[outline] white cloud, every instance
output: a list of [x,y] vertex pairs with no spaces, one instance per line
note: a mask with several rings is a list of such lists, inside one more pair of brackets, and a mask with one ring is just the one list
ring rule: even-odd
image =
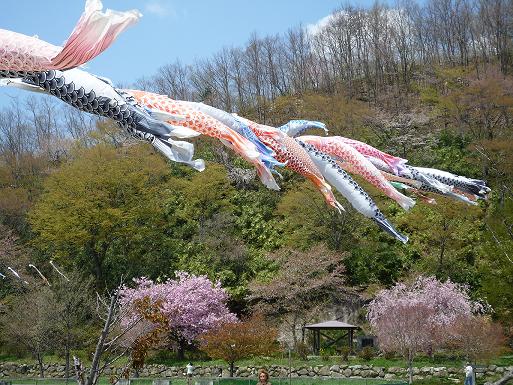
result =
[[318,21],[314,24],[309,24],[306,26],[306,30],[309,35],[313,36],[317,34],[324,28],[332,21],[335,19],[336,15],[335,13],[331,13]]
[[[322,18],[313,24],[309,24],[305,27],[307,32],[310,36],[314,36],[321,32],[322,30],[339,18],[347,19],[349,15],[346,11],[342,10],[338,10]],[[408,23],[410,22],[405,14],[403,8],[391,8],[385,10],[385,14],[387,22],[390,27],[396,27],[401,24]],[[367,23],[364,24],[367,26]]]
[[163,4],[162,2],[156,1],[152,1],[145,4],[145,11],[150,14],[152,14],[160,17],[173,16],[175,12],[171,9],[167,7],[169,6]]

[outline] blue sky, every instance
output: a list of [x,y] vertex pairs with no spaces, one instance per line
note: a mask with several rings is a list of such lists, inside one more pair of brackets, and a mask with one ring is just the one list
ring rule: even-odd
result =
[[[285,32],[290,28],[301,24],[305,25],[314,24],[337,8],[342,4],[341,0],[215,0],[103,0],[104,8],[119,10],[137,9],[144,15],[136,25],[125,31],[109,49],[87,64],[88,71],[110,78],[116,83],[129,84],[142,77],[154,74],[159,67],[179,59],[184,63],[190,63],[197,59],[208,57],[222,48],[243,45],[254,31],[260,36]],[[0,15],[0,27],[29,35],[37,35],[42,39],[56,45],[61,45],[70,33],[83,10],[85,0],[53,0],[49,1],[29,0],[2,0],[2,11]],[[25,96],[24,92],[0,87],[0,106],[4,106],[12,100],[9,96]],[[368,6],[373,1],[366,0],[351,2],[355,5]]]

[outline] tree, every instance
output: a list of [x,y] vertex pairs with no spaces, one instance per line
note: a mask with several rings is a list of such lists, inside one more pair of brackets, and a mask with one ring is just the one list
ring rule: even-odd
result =
[[[97,295],[97,314],[103,325],[99,334],[93,354],[90,369],[86,370],[78,358],[74,356],[74,367],[79,385],[96,385],[101,375],[115,362],[121,358],[127,356],[132,351],[131,347],[123,343],[125,336],[130,335],[134,340],[138,340],[144,336],[148,332],[143,328],[138,327],[143,323],[152,317],[157,311],[153,305],[146,299],[139,300],[134,298],[130,306],[121,306],[120,301],[120,297],[122,290],[122,281],[115,290],[103,296]],[[135,366],[131,360],[128,360],[121,371],[121,375],[128,377],[130,366]],[[128,314],[135,309],[139,310],[137,315]]]
[[130,277],[143,275],[154,276],[174,270],[175,256],[184,249],[182,245],[188,234],[187,218],[176,212],[181,200],[174,191],[170,166],[158,155],[153,153],[146,147],[137,145],[118,149],[100,143],[93,148],[80,151],[75,159],[62,167],[45,180],[45,191],[28,215],[34,234],[33,244],[49,259],[53,258],[66,267],[79,267],[83,271],[87,270],[95,276],[97,287],[103,287],[118,280],[121,275]]
[[409,285],[400,282],[390,289],[382,290],[369,305],[368,319],[372,328],[379,340],[380,349],[386,352],[398,352],[407,360],[409,371],[409,381],[411,385],[413,378],[413,361],[417,352],[425,352],[429,353],[446,342],[450,336],[450,331],[457,321],[464,317],[470,317],[473,311],[481,309],[480,305],[472,301],[464,289],[449,281],[444,283],[440,282],[433,277],[419,277],[416,281]]
[[437,206],[420,205],[413,211],[406,213],[402,213],[398,222],[413,234],[415,234],[409,248],[423,257],[418,264],[425,274],[434,274],[440,279],[449,278],[457,282],[466,282],[475,286],[477,275],[475,264],[481,255],[481,249],[475,246],[481,234],[479,225],[482,221],[483,211],[478,207],[463,207],[448,198],[436,196]]
[[34,289],[16,297],[7,308],[1,320],[4,338],[6,339],[7,344],[12,346],[18,351],[24,351],[30,353],[37,362],[39,367],[40,377],[44,378],[44,370],[43,359],[45,354],[49,353],[56,344],[57,336],[55,326],[53,322],[56,316],[55,298],[52,292],[46,285],[42,287]]
[[[236,316],[229,311],[225,304],[228,298],[225,292],[218,283],[213,284],[206,276],[196,276],[183,272],[176,272],[177,280],[170,279],[163,283],[157,283],[145,278],[135,279],[136,288],[125,287],[121,292],[120,299],[121,307],[130,309],[134,301],[149,298],[153,304],[158,304],[161,311],[167,319],[167,330],[170,339],[177,344],[179,357],[183,359],[185,346],[194,342],[200,334],[204,333],[223,323],[236,321]],[[135,317],[139,316],[137,312],[129,310],[123,322],[130,322]]]
[[92,291],[93,281],[92,277],[85,277],[80,273],[76,271],[66,272],[67,280],[60,276],[56,280],[52,281],[52,290],[54,294],[56,308],[54,314],[55,319],[52,320],[58,334],[59,345],[63,347],[65,362],[66,378],[70,377],[69,373],[70,367],[70,357],[71,349],[76,348],[80,348],[83,344],[83,334],[88,325],[87,321],[92,318],[93,308],[93,293]]
[[276,213],[281,217],[282,245],[290,247],[299,248],[304,250],[319,242],[325,242],[330,249],[343,250],[355,243],[355,229],[359,224],[359,219],[351,209],[340,214],[333,210],[325,210],[325,203],[308,180],[303,182],[291,184],[290,186],[284,185],[285,192],[276,208]]
[[199,340],[200,342],[200,349],[204,351],[213,359],[221,359],[227,362],[230,366],[230,376],[233,377],[234,373],[234,365],[236,361],[246,358],[257,356],[269,355],[277,351],[277,331],[267,326],[263,316],[258,314],[249,319],[241,322],[230,322],[222,324],[221,326],[201,335]]
[[487,360],[497,356],[503,351],[505,343],[505,339],[501,326],[492,322],[488,317],[480,316],[472,316],[468,317],[461,317],[455,322],[451,331],[451,336],[450,346],[459,349],[465,354],[467,359],[475,363],[479,360]]
[[329,250],[324,245],[319,245],[305,252],[291,249],[284,249],[271,256],[271,260],[279,266],[279,270],[272,279],[265,281],[255,281],[251,283],[249,300],[253,302],[255,308],[265,314],[288,324],[295,347],[298,341],[297,330],[318,316],[320,308],[334,302],[351,302],[358,298],[345,287],[344,270],[342,262],[343,255]]
[[[28,287],[24,282],[25,280],[32,282],[31,276],[24,274],[29,263],[29,250],[21,244],[18,237],[12,229],[0,223],[0,272],[2,275],[2,285],[0,289],[0,298],[11,293],[17,293],[24,292]],[[19,279],[7,271],[9,266],[22,275],[22,279]]]
[[478,140],[488,139],[492,140],[509,132],[511,115],[513,108],[513,96],[511,91],[512,85],[511,79],[506,78],[492,67],[484,75],[482,79],[472,81],[468,87],[457,83],[448,95],[441,97],[441,106],[446,119],[457,127],[460,133],[464,133],[473,139]]

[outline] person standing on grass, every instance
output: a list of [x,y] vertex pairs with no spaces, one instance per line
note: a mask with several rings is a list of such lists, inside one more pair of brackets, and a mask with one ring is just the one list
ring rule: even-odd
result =
[[464,385],[475,385],[474,376],[474,372],[473,367],[469,364],[471,363],[467,363],[464,370],[465,370],[465,378]]
[[[259,371],[258,378],[259,380],[257,385],[271,385],[271,383],[269,381],[269,376],[268,372],[264,369],[260,369]],[[474,384],[469,384],[472,385]]]

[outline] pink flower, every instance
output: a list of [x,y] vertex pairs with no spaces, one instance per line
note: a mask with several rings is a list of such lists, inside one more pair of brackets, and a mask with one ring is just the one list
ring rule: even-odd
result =
[[[198,335],[208,331],[224,323],[237,321],[236,316],[228,310],[226,304],[228,296],[219,282],[213,283],[205,276],[196,276],[183,272],[176,272],[176,280],[170,279],[163,283],[156,283],[144,277],[133,279],[137,287],[133,288],[123,287],[120,296],[120,303],[122,307],[129,308],[134,301],[149,298],[153,304],[159,301],[161,310],[168,320],[169,331],[190,343],[194,341]],[[128,311],[122,323],[128,324],[138,315]]]

